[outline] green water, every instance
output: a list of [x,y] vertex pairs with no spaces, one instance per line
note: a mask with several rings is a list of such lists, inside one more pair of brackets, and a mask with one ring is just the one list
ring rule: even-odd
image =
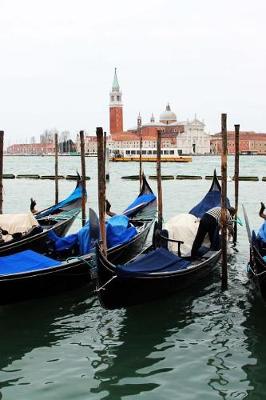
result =
[[[238,252],[233,253],[229,261],[229,291],[221,293],[219,269],[205,281],[168,299],[127,309],[108,311],[102,309],[97,299],[86,287],[59,295],[0,307],[0,398],[4,400],[85,399],[205,399],[263,399],[266,388],[264,373],[266,364],[266,325],[264,321],[265,308],[259,298],[253,296],[253,291],[246,277],[246,265],[248,258],[248,245],[244,226],[239,228]],[[54,181],[16,179],[4,181],[4,211],[9,212],[22,212],[29,207],[29,197],[35,197],[40,210],[54,201]],[[163,181],[164,219],[178,213],[187,211],[206,193],[211,181]],[[138,182],[120,180],[121,176],[139,173],[137,164],[110,164],[111,179],[106,190],[114,211],[122,210],[138,192]],[[24,173],[53,174],[53,159],[49,157],[6,157],[4,167],[5,173]],[[256,228],[262,223],[258,216],[259,202],[265,199],[266,183],[261,182],[240,182],[240,204],[244,203],[249,214],[252,227]],[[193,163],[184,165],[162,164],[164,174],[187,174],[210,175],[215,167],[220,170],[219,157],[194,157]],[[240,175],[264,176],[265,158],[247,156],[240,159]],[[87,175],[92,177],[87,186],[89,206],[96,208],[97,200],[96,158],[87,161]],[[59,157],[59,174],[73,174],[79,167],[79,157]],[[60,181],[60,198],[72,190],[74,182]],[[144,166],[147,174],[155,175],[155,164]],[[234,192],[234,182],[228,182],[228,191],[231,198]],[[229,175],[233,175],[233,159],[229,158]],[[77,229],[81,223],[77,220],[73,229]],[[151,185],[156,191],[156,182],[152,180]]]

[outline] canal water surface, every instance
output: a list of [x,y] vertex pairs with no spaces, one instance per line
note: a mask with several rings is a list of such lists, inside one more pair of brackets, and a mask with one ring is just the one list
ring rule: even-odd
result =
[[[96,297],[85,287],[58,295],[0,307],[0,400],[36,400],[135,399],[152,400],[175,399],[263,399],[266,391],[266,335],[265,308],[260,299],[255,296],[246,276],[246,268],[249,250],[245,227],[239,227],[237,251],[233,251],[229,261],[229,289],[225,293],[220,290],[220,268],[206,280],[167,299],[127,309],[109,311],[102,309]],[[24,212],[29,206],[31,197],[35,197],[39,210],[54,202],[54,181],[16,179],[4,181],[4,212]],[[258,216],[260,201],[266,201],[266,182],[261,182],[261,177],[266,174],[264,157],[243,155],[240,159],[240,175],[259,176],[260,182],[240,182],[240,204],[245,204],[253,228],[257,229],[262,221]],[[186,212],[201,199],[208,189],[211,182],[204,179],[200,181],[163,181],[163,212],[165,220],[178,213]],[[110,181],[107,186],[107,196],[114,212],[122,211],[138,193],[138,182],[121,180],[122,175],[138,174],[138,165],[134,163],[110,164]],[[53,175],[53,157],[5,157],[4,162],[4,173]],[[194,157],[191,164],[162,164],[162,174],[211,175],[215,167],[220,173],[220,159],[216,157]],[[86,158],[87,175],[92,178],[87,183],[88,205],[97,210],[97,171],[95,158]],[[80,157],[59,157],[59,174],[73,174],[80,169]],[[73,189],[74,182],[61,180],[59,185],[61,199]],[[147,164],[144,169],[147,175],[155,175],[155,164]],[[234,183],[228,182],[228,191],[233,205]],[[233,176],[233,158],[229,158],[229,176]],[[79,218],[71,229],[76,230],[81,224]],[[150,181],[152,187],[156,192],[156,181]],[[243,221],[242,209],[239,215]]]

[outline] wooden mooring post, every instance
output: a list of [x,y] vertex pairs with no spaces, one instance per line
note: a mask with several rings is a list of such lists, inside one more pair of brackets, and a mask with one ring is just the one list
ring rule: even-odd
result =
[[158,202],[158,229],[160,230],[162,229],[163,215],[162,195],[161,175],[161,131],[157,130],[157,178],[157,182]]
[[3,154],[4,136],[4,131],[0,131],[0,214],[4,213],[3,212]]
[[233,127],[235,127],[235,169],[234,173],[235,191],[235,207],[236,212],[235,214],[234,233],[233,242],[235,246],[237,242],[237,223],[238,209],[239,189],[239,152],[240,136],[239,138],[240,130],[240,126],[241,125],[237,124]]
[[109,168],[109,150],[107,144],[106,132],[104,132],[104,156],[105,172],[105,177],[106,181],[109,181],[110,177]]
[[86,175],[85,156],[85,148],[84,135],[84,131],[80,131],[80,145],[81,165],[81,171],[82,191],[82,226],[84,226],[86,222]]
[[101,242],[102,253],[106,256],[107,252],[106,234],[105,223],[105,191],[106,187],[105,174],[105,166],[104,143],[103,130],[100,126],[96,128],[97,142],[97,149],[98,171],[98,197],[99,219],[100,226]]
[[139,175],[140,189],[141,191],[142,185],[142,173],[143,175],[142,168],[142,152],[143,142],[141,132],[140,135],[140,146],[139,163]]
[[59,195],[58,182],[58,133],[56,132],[54,136],[55,150],[55,204],[58,204]]
[[221,225],[222,235],[221,239],[222,261],[222,290],[226,290],[228,287],[228,282],[227,259],[227,210],[226,206],[227,194],[227,114],[222,113],[221,118],[221,125],[222,141],[221,164],[221,177],[222,181],[221,190]]

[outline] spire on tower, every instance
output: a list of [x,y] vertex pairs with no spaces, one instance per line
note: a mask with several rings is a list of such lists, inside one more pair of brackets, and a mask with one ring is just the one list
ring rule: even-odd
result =
[[122,93],[120,89],[117,77],[117,70],[115,67],[114,80],[113,78],[112,90],[110,93],[110,101],[109,105],[110,115],[110,133],[112,134],[117,133],[121,133],[123,130],[123,112]]
[[137,119],[137,127],[140,128],[142,124],[142,118],[140,114],[140,111]]
[[120,89],[117,76],[117,68],[115,68],[115,70],[113,82],[112,87],[112,91],[120,91]]

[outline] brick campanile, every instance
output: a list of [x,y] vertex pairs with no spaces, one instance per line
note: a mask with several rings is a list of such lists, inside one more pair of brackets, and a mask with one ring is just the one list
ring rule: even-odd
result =
[[122,93],[119,86],[117,76],[116,69],[115,67],[115,72],[113,81],[112,90],[110,93],[110,103],[109,107],[110,111],[110,135],[120,133],[124,132],[123,131],[123,110],[122,97]]

